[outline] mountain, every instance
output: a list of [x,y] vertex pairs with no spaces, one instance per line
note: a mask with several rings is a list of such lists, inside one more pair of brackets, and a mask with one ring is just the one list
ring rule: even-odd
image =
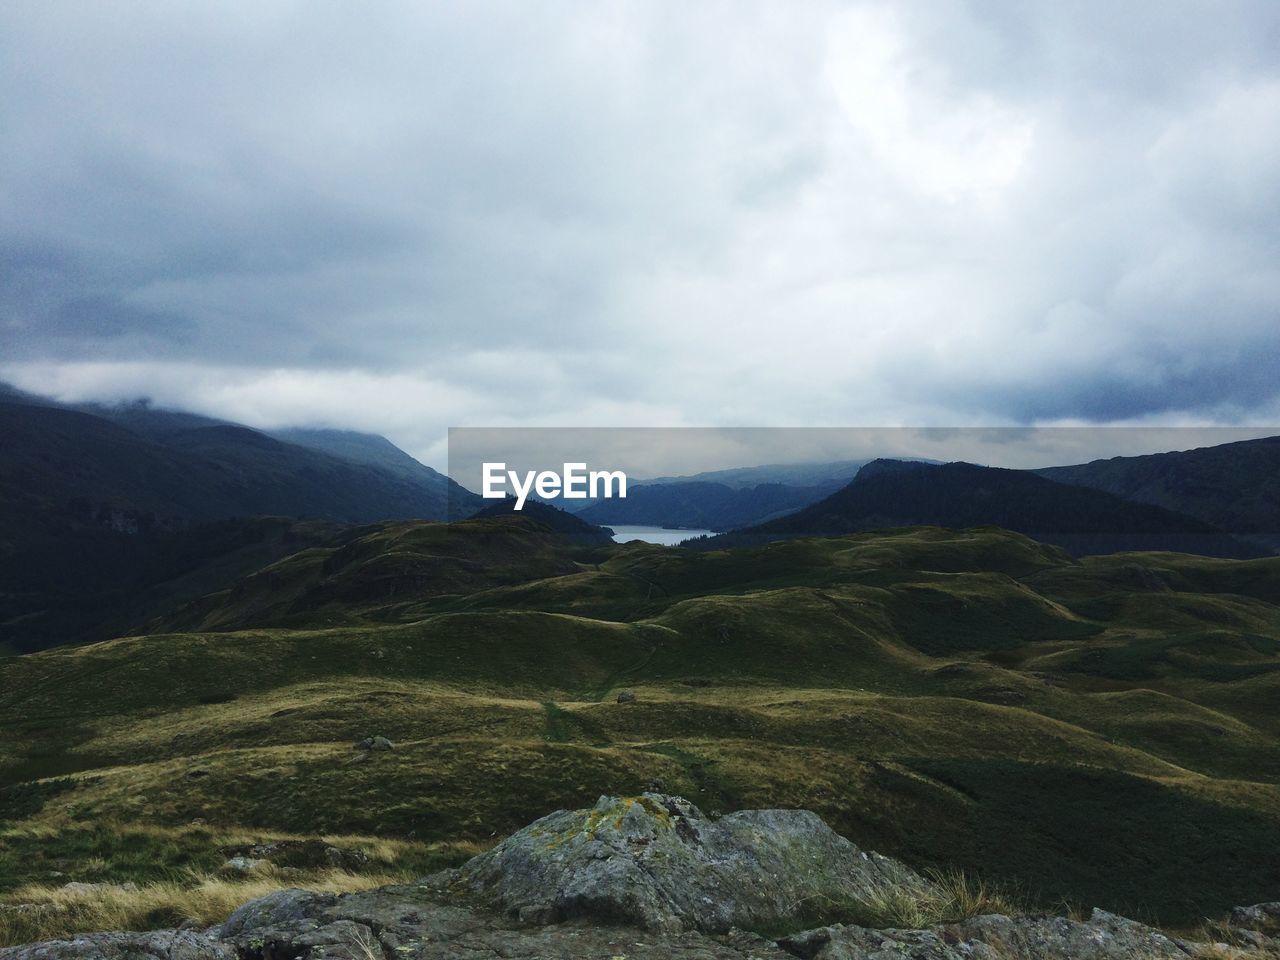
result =
[[960,528],[987,525],[1013,530],[1064,548],[1077,555],[1139,550],[1173,550],[1210,556],[1245,557],[1265,555],[1268,551],[1230,536],[1206,522],[1153,505],[1129,502],[1111,493],[1054,481],[1030,472],[978,466],[961,462],[940,465],[879,459],[864,466],[850,484],[821,501],[786,517],[691,544],[700,549],[802,536],[832,536],[867,530],[924,525]]
[[865,458],[821,463],[783,463],[731,468],[701,472],[693,475],[661,477],[642,480],[643,485],[676,484],[699,482],[722,484],[736,490],[749,488],[765,484],[781,484],[794,487],[827,487],[835,489],[846,484],[869,459]]
[[381,468],[402,478],[419,482],[428,487],[445,488],[448,483],[448,478],[412,457],[383,436],[353,431],[309,428],[290,428],[266,432],[278,440],[319,451],[348,460]]
[[771,464],[710,471],[682,477],[662,477],[631,483],[626,499],[598,500],[570,510],[594,522],[722,531],[752,526],[792,513],[823,498],[846,485],[870,460],[860,459],[821,463]]
[[[187,601],[330,534],[341,524],[404,518],[444,518],[450,496],[476,503],[480,500],[423,465],[389,468],[285,442],[243,426],[138,404],[114,408],[68,407],[10,392],[0,396],[0,648],[27,650],[64,642],[83,642],[137,629],[177,601]],[[142,595],[165,597],[164,603],[136,602]],[[296,518],[266,524],[252,518]]]
[[827,495],[830,487],[796,487],[773,482],[749,487],[735,487],[725,483],[689,481],[654,484],[629,485],[627,498],[601,499],[576,513],[584,519],[599,523],[629,524],[707,529],[720,531],[755,524],[798,509]]
[[[451,494],[480,503],[447,478],[397,451],[382,438],[343,433],[337,442],[329,431],[302,431],[311,437],[307,445],[283,441],[248,427],[181,412],[158,410],[141,403],[112,408],[83,405],[80,409],[0,400],[0,488],[12,497],[37,498],[58,509],[70,501],[88,500],[96,506],[152,517],[144,522],[179,526],[186,522],[252,515],[302,515],[355,524],[393,518],[445,519]],[[325,445],[365,450],[363,455],[325,451]]]
[[1098,460],[1080,465],[1045,468],[1035,472],[1052,480],[1093,488],[1133,501],[1158,506],[1200,519],[1228,532],[1266,543],[1273,551],[1280,550],[1280,436],[1169,453]]

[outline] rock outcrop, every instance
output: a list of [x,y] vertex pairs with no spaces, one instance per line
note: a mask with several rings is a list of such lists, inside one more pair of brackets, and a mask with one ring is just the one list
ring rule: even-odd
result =
[[1058,917],[977,916],[961,922],[914,930],[875,929],[847,924],[821,926],[775,940],[745,930],[793,925],[831,905],[845,914],[864,897],[929,895],[930,883],[892,859],[861,851],[806,811],[745,811],[712,820],[680,798],[648,794],[633,798],[602,798],[591,810],[561,811],[541,819],[463,866],[408,884],[339,896],[286,889],[249,902],[211,929],[94,934],[0,950],[0,960],[435,960],[625,958],[629,960],[839,960],[1156,960],[1202,956],[1274,956],[1280,945],[1269,933],[1280,909],[1275,903],[1237,909],[1242,948],[1179,941],[1144,925],[1096,909],[1087,922]]
[[452,879],[451,886],[476,896],[486,906],[524,922],[546,924],[584,916],[629,924],[651,931],[674,932],[689,929],[715,933],[772,926],[824,905],[835,909],[892,890],[910,894],[925,894],[930,884],[897,861],[858,849],[808,810],[741,811],[712,821],[687,800],[654,794],[632,798],[602,797],[592,810],[559,811],[541,819],[464,865]]

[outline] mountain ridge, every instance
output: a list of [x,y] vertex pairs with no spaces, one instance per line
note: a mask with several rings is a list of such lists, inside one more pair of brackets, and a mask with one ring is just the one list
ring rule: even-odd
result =
[[989,525],[1017,531],[1041,541],[1062,546],[1077,554],[1148,550],[1166,550],[1240,558],[1269,555],[1265,548],[1234,538],[1205,521],[1157,506],[1129,501],[1108,492],[1052,480],[1032,472],[955,462],[941,465],[882,459],[867,463],[849,484],[822,500],[782,518],[711,538],[689,542],[690,547],[704,549],[806,535],[834,535],[923,524],[959,528]]

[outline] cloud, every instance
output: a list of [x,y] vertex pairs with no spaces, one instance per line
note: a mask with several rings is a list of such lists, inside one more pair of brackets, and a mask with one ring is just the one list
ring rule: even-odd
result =
[[979,0],[781,4],[712,2],[385,4],[358,10],[281,1],[250,5],[19,5],[0,12],[0,77],[10,95],[0,109],[0,377],[69,397],[140,395],[265,425],[326,422],[387,432],[419,451],[436,449],[448,423],[932,424],[1139,420],[1255,421],[1280,409],[1273,373],[1280,354],[1280,68],[1272,55],[1280,11],[1270,0],[1103,5]]

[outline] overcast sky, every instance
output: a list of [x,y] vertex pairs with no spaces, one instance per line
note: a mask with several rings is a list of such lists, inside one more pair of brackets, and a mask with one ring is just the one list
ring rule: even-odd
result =
[[803,2],[300,2],[108,4],[43,0],[0,5],[0,379],[66,399],[151,398],[263,426],[327,424],[383,432],[422,458],[439,463],[447,425],[982,425],[1083,422],[1280,423],[1280,3],[1270,0]]

